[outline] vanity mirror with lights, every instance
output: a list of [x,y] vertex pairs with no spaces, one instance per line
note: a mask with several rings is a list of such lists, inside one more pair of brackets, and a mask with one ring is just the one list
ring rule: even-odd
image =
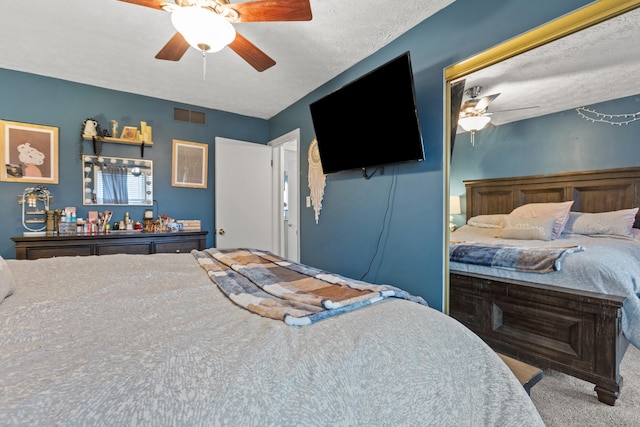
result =
[[83,205],[101,206],[106,205],[149,206],[153,205],[153,161],[143,159],[134,159],[100,156],[92,156],[84,155],[83,160]]

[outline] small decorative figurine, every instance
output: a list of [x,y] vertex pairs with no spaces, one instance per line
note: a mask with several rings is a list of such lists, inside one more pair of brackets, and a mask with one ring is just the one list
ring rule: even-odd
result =
[[115,120],[111,120],[111,132],[113,137],[116,138],[118,137],[118,121],[114,119]]
[[98,123],[94,119],[88,118],[83,122],[84,126],[83,134],[90,136],[97,136],[98,134]]

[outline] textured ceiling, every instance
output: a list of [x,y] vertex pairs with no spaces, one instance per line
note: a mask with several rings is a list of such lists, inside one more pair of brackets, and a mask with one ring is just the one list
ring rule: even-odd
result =
[[[155,60],[154,56],[174,33],[169,13],[114,0],[93,1],[83,0],[33,0],[3,2],[3,12],[0,16],[0,67],[256,117],[268,119],[449,4],[454,0],[408,0],[394,3],[391,14],[388,0],[311,0],[313,19],[305,22],[239,23],[235,28],[277,62],[275,66],[261,73],[257,72],[229,48],[206,56],[206,73],[203,81],[203,61],[200,53],[192,48],[177,62]],[[619,17],[468,76],[466,86],[483,86],[482,95],[501,93],[489,106],[495,125],[640,93],[640,27],[640,9]],[[497,111],[531,106],[538,108],[508,112]]]
[[[465,88],[480,86],[484,89],[480,96],[501,93],[487,109],[494,112],[491,122],[496,125],[557,112],[619,98],[640,94],[640,8],[604,22],[526,53],[466,76]],[[499,112],[499,111],[533,106],[538,108]]]
[[215,109],[266,119],[270,118],[452,2],[454,0],[405,0],[393,3],[393,13],[389,13],[389,0],[311,0],[313,20],[303,22],[235,23],[239,32],[276,61],[275,66],[261,73],[257,72],[229,48],[206,56],[206,74],[204,70],[202,55],[192,48],[177,62],[156,60],[154,56],[175,33],[169,13],[114,0],[91,1],[87,0],[40,0],[18,1],[3,1],[0,22],[0,67]]

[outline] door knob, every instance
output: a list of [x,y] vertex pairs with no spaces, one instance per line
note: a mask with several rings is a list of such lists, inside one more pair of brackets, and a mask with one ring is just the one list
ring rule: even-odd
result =
[[222,228],[221,228],[218,233],[219,235],[223,235],[225,234],[225,230]]

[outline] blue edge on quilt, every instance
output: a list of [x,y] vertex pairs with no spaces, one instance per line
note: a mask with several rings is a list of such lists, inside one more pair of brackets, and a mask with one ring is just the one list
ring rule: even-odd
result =
[[585,250],[580,246],[566,246],[549,248],[535,247],[526,247],[496,244],[486,244],[475,242],[468,242],[452,241],[449,248],[450,254],[450,261],[468,264],[478,265],[515,271],[537,273],[543,274],[561,270],[562,261],[568,254]]
[[238,305],[252,312],[268,318],[282,320],[288,325],[300,326],[309,325],[323,319],[358,309],[390,297],[404,299],[428,306],[424,299],[410,294],[398,288],[387,285],[377,285],[349,278],[284,259],[270,252],[245,248],[223,249],[210,248],[203,251],[193,250],[192,254],[211,279],[229,299]]

